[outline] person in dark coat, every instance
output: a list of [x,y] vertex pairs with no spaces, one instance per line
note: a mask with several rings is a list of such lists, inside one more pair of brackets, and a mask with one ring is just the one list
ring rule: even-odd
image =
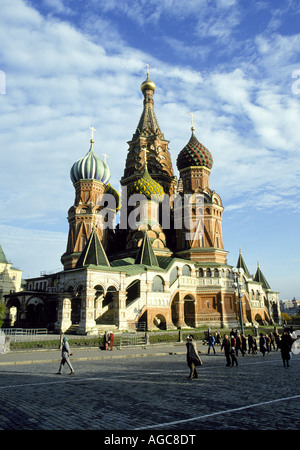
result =
[[285,367],[285,366],[289,367],[290,355],[291,350],[293,342],[294,341],[292,337],[289,333],[288,331],[284,331],[284,332],[279,343],[279,345],[283,362],[283,366]]
[[234,366],[234,363],[237,367],[238,365],[237,356],[237,352],[235,347],[231,347],[230,358],[231,356],[231,365]]
[[195,340],[194,339],[193,335],[188,335],[187,338],[186,346],[187,350],[187,362],[188,366],[190,369],[190,374],[188,378],[189,379],[198,378],[198,373],[196,367],[202,365],[202,362],[199,356]]
[[259,346],[260,351],[263,355],[264,357],[265,355],[265,354],[267,350],[266,339],[264,335],[262,334],[264,333],[260,333]]
[[250,333],[248,336],[248,353],[249,355],[251,351],[253,355],[254,353],[254,340],[252,335]]
[[246,338],[244,334],[242,334],[241,337],[241,349],[242,355],[243,357],[246,353],[247,355],[247,342]]
[[221,350],[224,348],[224,351],[226,359],[226,366],[230,366],[231,364],[231,343],[229,339],[228,340],[228,335],[225,335],[222,343]]

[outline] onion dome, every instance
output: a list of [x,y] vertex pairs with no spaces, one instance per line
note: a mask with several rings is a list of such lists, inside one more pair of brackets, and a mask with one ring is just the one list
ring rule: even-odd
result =
[[109,194],[113,196],[115,198],[116,206],[116,211],[117,213],[120,209],[121,208],[120,195],[110,184],[107,184],[106,191],[105,189],[105,194]]
[[213,163],[213,159],[211,154],[209,150],[198,141],[194,133],[194,129],[192,126],[192,135],[187,145],[182,149],[177,158],[177,167],[179,171],[191,166],[205,167],[211,170]]
[[149,79],[149,75],[147,72],[147,78],[141,85],[141,89],[143,93],[146,90],[152,90],[154,92],[156,88],[156,84]]
[[162,186],[154,180],[150,175],[146,165],[143,175],[136,181],[133,184],[129,190],[129,195],[137,194],[141,194],[145,196],[149,200],[153,200],[158,202],[162,202],[164,197],[164,191]]
[[111,175],[110,170],[107,164],[96,155],[93,149],[93,145],[94,141],[91,139],[91,146],[89,152],[82,158],[75,162],[71,169],[70,175],[73,183],[75,183],[80,180],[87,179],[92,179],[97,180],[105,184],[107,184],[110,179]]

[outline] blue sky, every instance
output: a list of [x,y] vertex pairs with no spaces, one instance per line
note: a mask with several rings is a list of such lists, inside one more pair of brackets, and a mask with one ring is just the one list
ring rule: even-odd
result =
[[300,6],[297,0],[266,0],[247,2],[243,0],[144,0],[1,0],[0,31],[0,72],[5,75],[5,93],[0,94],[0,143],[1,153],[0,176],[0,242],[8,258],[29,277],[61,268],[60,257],[65,250],[68,229],[67,212],[74,200],[74,190],[69,175],[72,164],[89,150],[90,126],[95,126],[95,150],[98,155],[107,154],[112,176],[111,183],[118,189],[123,172],[128,145],[139,121],[143,100],[140,87],[146,76],[146,64],[150,65],[150,77],[156,84],[155,109],[161,129],[168,140],[175,173],[177,155],[190,138],[190,110],[196,115],[194,123],[198,140],[210,150],[215,159],[209,184],[221,197],[224,203],[223,234],[225,249],[229,251],[228,262],[235,266],[240,248],[251,273],[255,273],[258,261],[272,288],[280,293],[281,300],[300,296],[299,186],[300,182]]

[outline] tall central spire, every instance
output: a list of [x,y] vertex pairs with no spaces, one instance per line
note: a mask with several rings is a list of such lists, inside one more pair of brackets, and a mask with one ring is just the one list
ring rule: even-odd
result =
[[147,65],[147,78],[141,85],[141,90],[144,96],[143,109],[136,131],[133,135],[132,140],[128,142],[129,146],[124,173],[121,184],[128,186],[141,176],[141,174],[146,164],[151,177],[163,187],[165,193],[172,194],[174,191],[174,177],[170,153],[168,147],[169,141],[165,140],[164,136],[159,126],[157,118],[154,109],[154,102],[153,98],[156,87],[155,83],[149,79],[149,70]]

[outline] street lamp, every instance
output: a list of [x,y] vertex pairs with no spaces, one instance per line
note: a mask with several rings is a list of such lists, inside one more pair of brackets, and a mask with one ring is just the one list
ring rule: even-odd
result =
[[238,292],[239,304],[240,314],[241,330],[242,334],[244,334],[243,317],[242,312],[242,308],[241,299],[243,296],[241,289],[243,286],[243,285],[240,281],[240,277],[242,277],[244,270],[241,268],[233,268],[232,271],[233,271],[234,281],[233,286]]

